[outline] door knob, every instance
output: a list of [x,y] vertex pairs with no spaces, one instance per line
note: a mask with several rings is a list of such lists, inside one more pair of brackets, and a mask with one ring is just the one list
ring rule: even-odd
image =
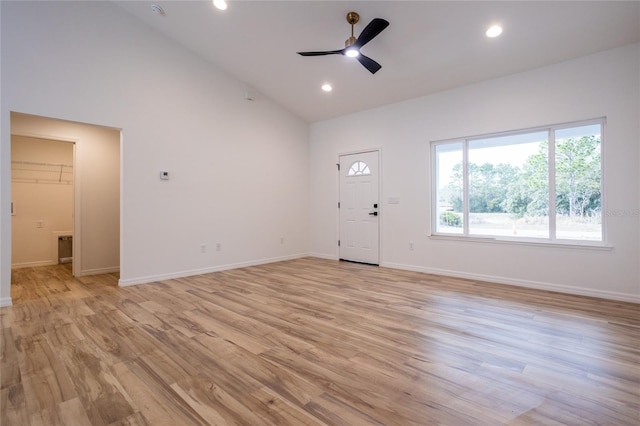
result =
[[376,212],[372,212],[368,214],[370,215],[377,216],[378,214],[377,210]]

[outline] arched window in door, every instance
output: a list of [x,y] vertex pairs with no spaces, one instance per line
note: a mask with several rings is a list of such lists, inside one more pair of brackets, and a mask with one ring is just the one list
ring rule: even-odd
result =
[[372,173],[371,172],[368,166],[365,162],[359,161],[355,161],[351,166],[347,174],[347,176],[356,176],[369,175]]

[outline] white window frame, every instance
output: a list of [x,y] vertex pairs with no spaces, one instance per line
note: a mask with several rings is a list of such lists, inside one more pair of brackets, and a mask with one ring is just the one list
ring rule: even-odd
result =
[[[604,179],[605,133],[606,117],[550,125],[510,131],[500,132],[430,142],[431,168],[430,178],[431,204],[430,213],[431,217],[429,237],[435,239],[457,240],[475,242],[491,242],[512,244],[539,245],[601,249],[611,249],[607,242],[606,221],[606,199]],[[549,238],[495,236],[489,235],[469,235],[469,189],[468,160],[469,142],[474,140],[538,132],[547,131],[549,143],[548,161],[549,205]],[[561,239],[556,238],[555,150],[555,131],[567,128],[591,125],[599,124],[601,128],[600,147],[600,191],[602,216],[601,221],[601,241]],[[462,144],[463,182],[463,233],[446,233],[437,231],[438,218],[438,184],[436,147],[455,143]]]

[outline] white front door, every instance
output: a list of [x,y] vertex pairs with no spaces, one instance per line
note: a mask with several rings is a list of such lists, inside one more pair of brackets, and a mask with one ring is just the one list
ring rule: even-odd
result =
[[340,156],[339,215],[339,259],[374,264],[379,264],[379,220],[380,216],[379,189],[379,151],[372,151],[356,154],[344,155]]

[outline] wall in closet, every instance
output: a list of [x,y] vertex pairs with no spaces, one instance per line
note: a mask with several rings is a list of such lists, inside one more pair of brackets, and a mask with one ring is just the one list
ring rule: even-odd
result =
[[12,268],[58,264],[58,235],[72,235],[73,223],[73,143],[13,135],[11,141],[12,167]]

